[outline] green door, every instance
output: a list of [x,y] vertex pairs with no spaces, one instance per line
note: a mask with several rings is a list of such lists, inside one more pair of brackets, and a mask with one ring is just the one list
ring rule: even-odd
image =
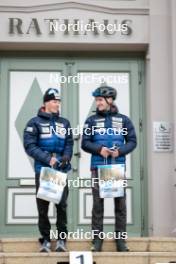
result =
[[[74,153],[72,161],[72,171],[69,175],[69,179],[77,180],[70,187],[70,191],[68,203],[68,225],[69,231],[75,231],[78,229],[86,231],[90,230],[92,197],[91,194],[91,188],[87,186],[90,178],[89,165],[90,155],[86,155],[80,148],[80,142],[81,138],[80,131],[84,121],[94,108],[94,103],[91,94],[92,90],[104,81],[117,88],[118,94],[117,104],[121,112],[130,116],[135,126],[138,138],[138,147],[132,155],[128,157],[127,166],[128,187],[127,191],[128,225],[128,235],[140,236],[142,233],[143,213],[143,196],[141,196],[141,191],[143,187],[141,180],[141,175],[143,160],[143,151],[141,151],[141,146],[142,139],[140,129],[140,121],[142,117],[142,110],[139,103],[142,99],[141,84],[139,79],[142,63],[136,60],[124,59],[79,59],[42,58],[38,59],[34,58],[26,58],[22,59],[5,59],[1,60],[0,104],[1,120],[0,136],[1,140],[0,169],[1,180],[0,191],[0,206],[1,210],[0,221],[0,236],[23,236],[38,235],[37,222],[37,213],[35,201],[35,191],[33,165],[33,161],[25,154],[22,143],[23,128],[28,120],[35,115],[42,102],[42,96],[45,90],[49,87],[57,87],[61,89],[62,102],[61,109],[61,114],[69,119],[73,128],[78,128],[75,133],[74,138]],[[105,231],[113,230],[113,204],[109,199],[105,201]],[[49,215],[52,223],[55,223],[55,207],[50,203]],[[79,180],[79,186],[76,184]]]
[[[105,82],[109,85],[116,88],[118,94],[116,102],[120,112],[130,117],[135,125],[138,141],[138,147],[133,153],[127,156],[127,176],[128,180],[127,197],[127,226],[128,236],[139,236],[144,235],[144,222],[145,218],[144,197],[141,193],[143,186],[142,176],[143,170],[143,158],[141,130],[143,112],[141,108],[142,96],[142,88],[141,75],[143,70],[141,61],[135,60],[113,58],[115,59],[91,59],[70,61],[70,74],[73,76],[77,76],[76,83],[71,85],[70,96],[74,100],[70,103],[70,107],[75,110],[71,114],[72,126],[82,128],[86,118],[94,112],[91,111],[95,110],[95,103],[92,94],[93,90],[103,82]],[[90,155],[81,150],[80,149],[81,135],[75,139],[76,154],[77,159],[74,164],[74,177],[79,177],[80,184],[78,189],[73,188],[72,195],[73,195],[72,199],[75,200],[73,211],[79,213],[73,214],[74,220],[72,228],[76,231],[79,230],[90,231],[91,223],[92,197],[90,183]],[[109,199],[105,199],[104,218],[104,228],[105,232],[114,231],[114,207],[113,200],[108,198]]]
[[[38,234],[37,221],[37,211],[35,197],[35,189],[33,165],[33,160],[28,157],[24,151],[23,146],[23,130],[27,121],[35,115],[42,104],[42,99],[44,91],[51,86],[60,87],[59,82],[60,76],[66,75],[66,65],[64,61],[56,59],[32,59],[5,59],[1,60],[1,82],[0,86],[1,98],[0,96],[1,125],[0,134],[2,142],[0,160],[1,175],[0,196],[1,209],[0,224],[0,234],[3,236],[35,236]],[[51,222],[55,224],[55,207],[51,203],[49,211]],[[63,101],[63,105],[61,111],[67,111],[67,102]],[[61,88],[61,94],[64,93],[64,84]]]

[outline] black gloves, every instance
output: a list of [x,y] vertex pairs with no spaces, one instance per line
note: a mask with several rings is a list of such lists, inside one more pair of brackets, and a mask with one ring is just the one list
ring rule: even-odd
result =
[[62,169],[63,169],[69,164],[70,160],[70,158],[68,156],[64,155],[63,155],[61,159],[60,166],[58,166]]

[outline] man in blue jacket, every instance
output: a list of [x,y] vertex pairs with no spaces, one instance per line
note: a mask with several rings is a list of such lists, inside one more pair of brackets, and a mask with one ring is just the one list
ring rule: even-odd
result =
[[[125,156],[129,153],[133,151],[137,144],[135,130],[131,121],[127,116],[120,114],[116,106],[113,101],[116,99],[116,90],[113,88],[105,85],[97,88],[93,93],[96,103],[96,113],[88,118],[85,123],[83,132],[82,143],[82,149],[87,152],[92,154],[91,157],[91,167],[93,183],[92,188],[93,198],[92,221],[92,228],[93,240],[92,251],[101,251],[103,241],[99,235],[103,230],[104,199],[100,198],[99,193],[98,177],[97,165],[105,165],[105,159],[107,164],[118,163],[125,164]],[[123,235],[126,231],[126,198],[124,194],[124,197],[119,197],[114,199],[115,215],[115,238],[117,251],[128,251]]]
[[[73,140],[70,127],[70,123],[67,119],[60,117],[59,113],[60,97],[58,90],[50,87],[45,93],[43,99],[43,106],[39,110],[37,116],[29,120],[24,130],[24,146],[26,153],[34,159],[35,178],[36,186],[36,192],[38,191],[39,185],[39,180],[41,167],[53,167],[58,170],[65,172],[69,171],[71,168],[70,161],[72,156],[73,144]],[[51,247],[50,238],[50,231],[51,227],[48,215],[49,202],[38,198],[36,198],[39,218],[38,224],[39,230],[42,236],[39,240],[42,245],[40,251],[43,252],[50,252]],[[68,185],[66,184],[60,204],[56,204],[57,218],[56,226],[58,233],[58,239],[55,250],[58,252],[62,251],[66,251],[65,240],[61,239],[60,233],[63,232],[67,235],[67,216],[66,211],[67,207]]]

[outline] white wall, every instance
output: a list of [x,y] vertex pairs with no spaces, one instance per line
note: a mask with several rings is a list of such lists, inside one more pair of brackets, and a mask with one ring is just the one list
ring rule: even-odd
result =
[[[172,87],[173,91],[172,94],[173,110],[173,114],[174,128],[176,128],[176,102],[175,104],[176,96],[176,2],[175,0],[171,0],[171,25],[172,39],[171,48],[172,54],[171,59],[171,63],[172,73],[171,71],[172,77]],[[172,191],[172,206],[173,216],[172,214],[173,219],[172,224],[174,232],[174,236],[176,236],[176,208],[175,204],[176,198],[176,159],[175,152],[174,150],[173,160],[173,164]],[[176,134],[174,138],[176,141]],[[175,146],[174,149],[175,151]]]
[[173,205],[172,194],[174,190],[172,179],[173,177],[173,153],[157,153],[153,152],[152,129],[153,121],[164,121],[173,122],[173,103],[174,101],[172,95],[173,89],[171,77],[172,68],[171,63],[172,54],[171,47],[171,25],[170,14],[171,10],[170,5],[170,1],[166,0],[150,0],[150,26],[149,30],[150,38],[150,50],[149,85],[146,87],[147,91],[148,102],[146,111],[148,116],[148,140],[149,150],[148,155],[149,175],[149,210],[150,234],[156,236],[164,235],[168,236],[172,234],[173,222]]

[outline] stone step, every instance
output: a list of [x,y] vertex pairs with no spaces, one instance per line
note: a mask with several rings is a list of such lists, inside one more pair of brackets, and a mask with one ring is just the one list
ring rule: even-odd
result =
[[[131,252],[125,253],[119,252],[102,252],[100,253],[93,253],[93,258],[94,264],[104,264],[106,261],[106,264],[147,264],[166,263],[175,261],[176,264],[176,252],[140,252]],[[69,253],[0,253],[0,264],[42,264],[69,264]]]
[[[133,238],[135,237],[131,238],[128,238],[127,242],[128,246],[129,247],[131,252],[176,252],[176,238],[160,237],[142,237],[144,238],[139,237]],[[38,252],[40,246],[38,242],[37,238],[4,238],[0,240],[0,252],[8,253],[19,252],[21,253],[26,252]],[[69,239],[67,243],[68,252],[69,251],[82,251],[86,250],[89,251],[91,246],[91,240],[83,240]],[[103,252],[116,252],[115,243],[113,240],[105,240],[103,244]],[[52,249],[54,250],[55,245],[55,241],[52,241]]]

